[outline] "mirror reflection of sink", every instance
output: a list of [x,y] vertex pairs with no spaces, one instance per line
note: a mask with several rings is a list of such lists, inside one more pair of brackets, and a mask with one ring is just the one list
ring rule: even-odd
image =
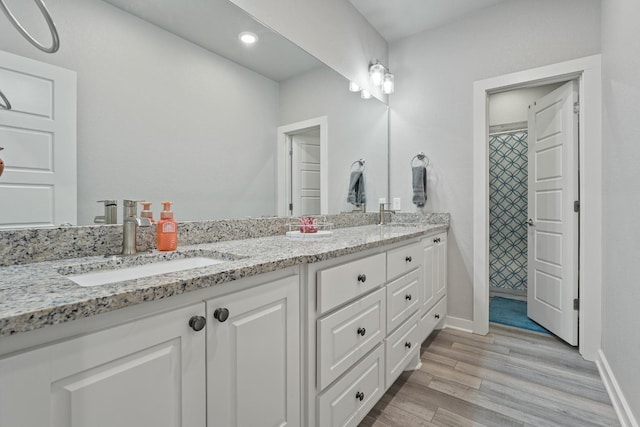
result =
[[97,271],[83,274],[73,275],[66,276],[71,280],[77,284],[84,287],[90,287],[153,276],[158,275],[214,265],[224,263],[224,260],[201,257],[167,260],[163,260],[142,265]]

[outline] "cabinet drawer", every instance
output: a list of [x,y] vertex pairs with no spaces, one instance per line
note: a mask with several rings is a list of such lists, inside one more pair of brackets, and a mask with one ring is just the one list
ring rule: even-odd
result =
[[384,393],[384,350],[381,344],[376,349],[339,381],[318,398],[319,426],[328,427],[341,426],[356,426],[362,420]]
[[423,342],[433,331],[438,324],[443,321],[446,316],[447,312],[447,299],[445,295],[431,310],[423,314],[420,320],[420,342]]
[[421,269],[417,269],[387,285],[386,289],[387,311],[386,323],[387,331],[390,332],[399,326],[412,314],[420,307],[420,299],[419,294],[421,275]]
[[328,316],[317,321],[317,335],[318,339],[317,356],[317,373],[320,389],[323,389],[345,372],[363,356],[381,342],[385,335],[385,289],[379,290],[347,306]]
[[319,313],[323,313],[329,310],[355,298],[379,286],[385,282],[386,272],[386,254],[382,253],[354,261],[335,267],[317,272],[317,293],[318,309]]
[[388,337],[385,342],[386,348],[385,354],[386,364],[386,388],[389,388],[403,371],[412,357],[419,353],[421,344],[418,325],[419,317],[419,313],[415,313],[410,319],[395,332]]
[[387,280],[390,280],[398,276],[408,272],[416,268],[421,265],[422,253],[422,246],[419,242],[414,244],[409,245],[387,252]]

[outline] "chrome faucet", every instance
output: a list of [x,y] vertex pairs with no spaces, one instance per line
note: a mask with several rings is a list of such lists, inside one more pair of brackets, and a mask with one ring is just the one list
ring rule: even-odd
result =
[[137,227],[147,227],[151,226],[151,222],[149,218],[137,217],[137,201],[133,200],[123,200],[123,244],[122,255],[131,255],[137,253],[136,245],[137,235]]
[[380,203],[379,208],[379,224],[377,225],[383,225],[385,224],[384,219],[384,214],[387,213],[391,213],[395,214],[396,213],[395,210],[391,210],[385,209],[385,207],[386,203]]

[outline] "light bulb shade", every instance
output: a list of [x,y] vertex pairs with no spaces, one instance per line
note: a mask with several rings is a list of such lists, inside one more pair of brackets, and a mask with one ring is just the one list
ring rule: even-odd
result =
[[369,69],[370,79],[371,83],[375,86],[380,86],[383,81],[385,71],[385,67],[381,63],[377,62],[371,65]]
[[349,91],[352,92],[359,92],[361,89],[361,87],[356,83],[352,81],[350,81],[349,84]]
[[372,95],[371,94],[371,93],[366,90],[362,89],[364,90],[361,90],[360,95],[362,99],[370,99]]
[[382,86],[382,90],[384,94],[390,94],[394,92],[394,75],[390,73],[386,73],[384,76]]

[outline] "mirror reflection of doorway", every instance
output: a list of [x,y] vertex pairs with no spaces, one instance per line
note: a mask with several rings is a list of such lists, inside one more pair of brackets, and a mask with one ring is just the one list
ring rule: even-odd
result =
[[320,127],[316,126],[288,136],[289,144],[289,175],[290,179],[288,183],[289,195],[289,208],[291,216],[311,216],[320,215],[320,196],[321,192],[320,171],[321,158],[320,151]]

